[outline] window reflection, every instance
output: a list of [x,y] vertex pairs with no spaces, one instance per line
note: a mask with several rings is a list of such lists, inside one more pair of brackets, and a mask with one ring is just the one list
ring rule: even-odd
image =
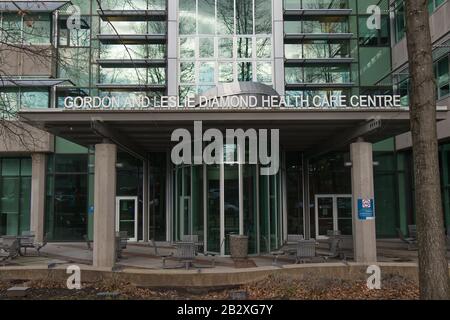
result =
[[[180,57],[179,78],[181,101],[189,93],[200,93],[220,83],[239,81],[263,81],[271,86],[272,82],[271,72],[272,68],[272,0],[186,0],[179,3],[180,18],[179,27],[180,40],[179,53]],[[198,77],[192,69],[198,70]]]

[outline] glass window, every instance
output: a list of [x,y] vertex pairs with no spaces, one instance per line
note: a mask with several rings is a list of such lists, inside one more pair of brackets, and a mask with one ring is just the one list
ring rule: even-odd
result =
[[179,30],[180,34],[184,35],[191,34],[196,34],[196,0],[184,0],[179,2],[180,17],[179,18]]
[[51,44],[51,18],[50,14],[26,14],[24,18],[23,30],[25,43],[36,44]]
[[30,230],[30,212],[31,190],[31,158],[0,158],[0,235],[19,235],[24,231]]
[[202,58],[213,58],[214,56],[214,38],[200,38],[199,41],[199,57]]
[[88,158],[86,154],[80,154],[76,155],[72,154],[68,155],[64,155],[58,154],[55,158],[55,172],[60,173],[78,173],[87,172],[88,162]]
[[[301,0],[302,7],[300,8],[307,9],[343,9],[348,8],[348,0],[319,0],[321,1],[313,0]],[[294,0],[290,0],[289,2],[295,2]]]
[[234,0],[217,0],[217,34],[223,35],[227,35],[234,34]]
[[131,22],[127,21],[117,21],[107,22],[101,21],[101,34],[123,34],[127,35],[136,34],[147,34],[147,23],[140,21]]
[[246,37],[241,37],[237,39],[237,54],[238,58],[252,58],[252,38]]
[[210,0],[198,0],[198,34],[215,34],[215,2]]
[[199,72],[199,82],[202,83],[214,83],[214,63],[212,62],[202,62],[200,63]]
[[285,44],[285,58],[290,59],[298,59],[302,58],[302,45],[300,44]]
[[302,22],[302,32],[305,33],[344,33],[348,32],[348,17],[337,17],[333,19],[329,19],[328,17],[315,17],[313,18],[306,18]]
[[289,67],[285,68],[285,80],[287,84],[290,84],[303,83],[303,69],[299,67]]
[[90,48],[72,48],[66,47],[64,48],[60,48],[59,51],[61,61],[67,61],[67,63],[60,63],[58,70],[59,77],[64,78],[68,78],[78,86],[89,86],[90,82],[90,71],[89,69],[90,65],[89,61],[90,53]]
[[49,90],[47,89],[21,89],[21,108],[48,108],[49,106]]
[[180,82],[185,83],[195,83],[195,63],[193,62],[184,62],[180,64]]
[[272,34],[272,4],[270,0],[255,0],[255,30],[256,34]]
[[184,59],[189,58],[194,58],[195,56],[195,39],[193,38],[180,38],[180,58]]
[[398,42],[402,39],[404,38],[405,34],[406,27],[405,14],[405,8],[403,0],[397,0],[395,6],[395,11],[394,9],[395,14],[395,18],[394,22],[395,28],[395,38],[396,42]]
[[13,158],[7,159],[9,158],[4,158],[2,161],[2,168],[1,175],[4,176],[19,176],[20,174],[20,159]]
[[114,10],[132,10],[147,9],[147,0],[132,0],[134,1],[126,0],[101,0],[101,4],[103,9]]
[[381,23],[381,30],[375,29],[368,29],[367,24],[367,17],[359,17],[359,41],[360,45],[367,46],[390,46],[389,25],[389,16],[382,16]]
[[326,66],[321,67],[304,67],[304,77],[306,83],[346,83],[350,82],[350,72],[347,67],[343,66],[331,66],[333,67]]
[[100,81],[101,83],[116,84],[147,84],[147,69],[143,68],[101,68]]
[[246,34],[253,34],[253,0],[241,0],[236,2],[236,33],[245,35]]
[[272,64],[269,62],[258,62],[257,65],[257,81],[263,83],[270,84],[272,81]]
[[224,83],[229,82],[233,82],[234,78],[233,73],[233,65],[228,62],[223,62],[225,63],[219,63],[219,82]]
[[272,50],[271,39],[269,38],[258,38],[256,42],[256,54],[257,58],[271,58],[272,54]]
[[442,98],[447,96],[450,92],[449,81],[449,60],[448,56],[438,61],[435,65],[436,74],[437,78],[436,80],[437,84],[438,98]]
[[242,62],[238,63],[238,81],[253,81],[253,64],[250,62]]
[[103,59],[143,59],[147,57],[147,45],[101,45],[100,50],[100,58]]
[[22,31],[22,18],[19,14],[13,13],[2,13],[2,41],[8,43],[22,43],[21,29]]
[[233,58],[233,39],[231,38],[220,38],[219,41],[219,58]]

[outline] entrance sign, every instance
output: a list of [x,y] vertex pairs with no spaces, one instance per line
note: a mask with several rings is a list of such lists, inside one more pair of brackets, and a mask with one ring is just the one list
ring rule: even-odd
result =
[[149,96],[142,94],[141,95],[125,97],[117,96],[67,96],[64,100],[64,109],[71,110],[108,110],[113,109],[134,110],[143,110],[157,108],[194,108],[217,109],[248,109],[261,108],[265,109],[278,108],[317,108],[321,109],[334,108],[401,108],[401,95],[354,95],[349,97],[345,95],[332,95],[331,97],[319,95],[310,95],[264,96],[258,97],[254,95],[239,96],[237,95],[218,97],[200,96],[188,96],[183,99],[178,96]]
[[372,199],[358,199],[358,219],[361,220],[371,220],[375,219],[374,204],[374,200]]

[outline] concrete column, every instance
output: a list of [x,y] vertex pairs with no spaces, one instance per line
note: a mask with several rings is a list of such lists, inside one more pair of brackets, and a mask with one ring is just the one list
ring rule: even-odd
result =
[[372,144],[359,141],[350,145],[350,149],[352,165],[351,177],[352,181],[353,220],[353,232],[354,254],[355,262],[366,263],[371,263],[376,262],[377,258],[376,245],[376,230],[375,219],[365,220],[359,218],[358,211],[358,200],[365,199],[374,199],[373,159],[372,150]]
[[273,36],[274,58],[274,72],[273,77],[274,87],[277,92],[281,95],[285,95],[284,55],[284,25],[283,12],[284,14],[283,3],[285,2],[281,1],[272,1],[273,5]]
[[144,160],[143,163],[143,241],[145,242],[149,242],[149,178],[148,180],[149,172],[149,165],[148,160]]
[[167,52],[167,94],[170,96],[178,96],[178,79],[177,81],[178,74],[177,69],[178,71],[178,0],[167,0],[168,25],[167,26],[168,30],[167,35],[168,35]]
[[45,207],[45,191],[46,169],[46,155],[42,153],[33,153],[31,157],[32,157],[32,170],[31,193],[31,201],[30,224],[30,231],[35,232],[35,238],[37,242],[43,242],[44,236]]
[[113,268],[116,260],[115,244],[115,224],[116,208],[115,204],[116,192],[116,165],[117,147],[113,144],[104,143],[95,145],[95,161],[94,196],[94,233],[93,256],[93,265],[96,267],[109,268]]

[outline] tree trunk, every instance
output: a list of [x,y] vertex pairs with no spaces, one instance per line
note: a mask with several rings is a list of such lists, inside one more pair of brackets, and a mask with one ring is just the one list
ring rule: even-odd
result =
[[436,87],[434,77],[429,18],[427,7],[427,0],[405,0],[406,9],[407,41],[411,84],[410,91],[410,112],[413,149],[415,185],[415,203],[418,240],[420,297],[424,299],[449,299],[449,283],[448,264],[446,258],[446,250],[443,215],[441,197],[436,120]]

